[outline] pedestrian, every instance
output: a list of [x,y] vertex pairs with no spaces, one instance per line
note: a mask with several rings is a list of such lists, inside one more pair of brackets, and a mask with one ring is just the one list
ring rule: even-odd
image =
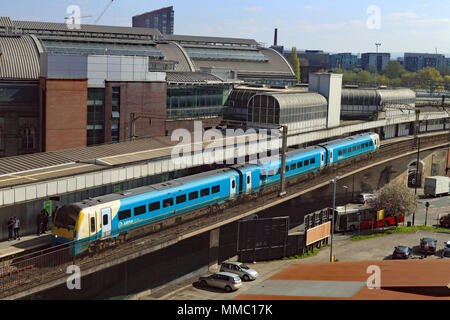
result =
[[42,209],[38,214],[36,218],[37,233],[38,237],[41,233],[42,227],[41,229],[42,221]]
[[46,209],[43,209],[42,226],[42,233],[46,233],[48,225],[48,221],[49,215]]
[[19,232],[20,228],[20,221],[15,215],[14,220],[14,238],[18,240],[20,240],[20,236]]
[[14,221],[12,217],[11,216],[8,222],[8,241],[11,241],[13,237],[13,233]]

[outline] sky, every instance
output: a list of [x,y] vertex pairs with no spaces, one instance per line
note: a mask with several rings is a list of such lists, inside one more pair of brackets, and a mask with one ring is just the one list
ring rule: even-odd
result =
[[[268,46],[273,44],[274,28],[278,28],[278,44],[288,48],[296,46],[298,50],[315,49],[333,53],[342,52],[375,52],[376,48],[375,43],[382,43],[378,51],[395,53],[410,52],[443,53],[450,57],[450,0],[369,0],[219,0],[115,0],[97,24],[123,26],[131,26],[132,16],[163,7],[173,5],[175,12],[175,34],[243,38],[254,39]],[[12,1],[0,0],[0,16],[7,16],[15,20],[23,20],[61,22],[68,16],[67,9],[70,5],[80,6],[82,16],[92,15],[92,17],[82,19],[82,23],[92,24],[111,0],[16,0]]]

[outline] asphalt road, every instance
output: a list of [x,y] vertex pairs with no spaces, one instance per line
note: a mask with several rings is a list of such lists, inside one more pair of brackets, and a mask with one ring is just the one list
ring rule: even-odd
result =
[[[430,205],[428,209],[427,222],[427,226],[433,225],[437,225],[439,224],[438,220],[441,215],[450,213],[450,196],[446,196],[434,198],[428,198],[421,195],[418,202],[418,208],[415,217],[415,225],[425,225],[426,210],[425,203],[429,202]],[[412,221],[412,216],[406,217],[406,221]]]
[[[427,256],[425,259],[438,259],[445,242],[450,241],[450,229],[449,232],[421,231],[410,233],[395,234],[386,236],[358,241],[349,241],[350,235],[346,234],[339,234],[335,235],[333,247],[333,253],[339,261],[359,261],[391,259],[391,255],[395,246],[401,245],[410,246],[413,250],[413,254],[412,259],[420,259],[421,255],[418,249],[420,238],[425,237],[431,237],[437,240],[438,247],[438,251],[436,255]],[[304,259],[267,261],[247,265],[252,268],[257,270],[260,276],[256,280],[247,282],[243,281],[241,288],[235,292],[227,293],[219,289],[211,288],[199,288],[196,283],[198,277],[189,279],[183,283],[167,292],[163,295],[159,294],[149,295],[141,297],[141,299],[188,300],[227,300],[231,299],[268,279],[282,269],[293,263],[304,263],[329,262],[330,252],[330,247],[323,248],[316,256]]]

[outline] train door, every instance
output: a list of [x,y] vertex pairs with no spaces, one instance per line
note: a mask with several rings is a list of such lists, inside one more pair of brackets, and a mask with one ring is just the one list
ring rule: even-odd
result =
[[323,150],[320,155],[320,168],[323,168],[325,165],[325,153]]
[[236,196],[236,179],[237,178],[233,177],[231,178],[230,179],[230,198],[232,198]]
[[101,239],[109,237],[111,233],[111,209],[109,208],[105,208],[101,210],[102,222],[102,232]]
[[333,151],[334,150],[330,149],[330,159],[329,163],[332,164],[333,164]]
[[251,172],[247,172],[246,175],[245,179],[246,183],[246,193],[250,193],[252,188],[251,184],[252,186]]
[[97,226],[96,219],[96,213],[94,212],[89,214],[89,236],[91,239],[95,239]]

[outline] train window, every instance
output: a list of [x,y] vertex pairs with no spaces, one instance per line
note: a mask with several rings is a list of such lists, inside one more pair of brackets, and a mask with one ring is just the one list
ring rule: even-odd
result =
[[324,159],[324,154],[322,154],[321,156],[321,160],[323,163]]
[[236,188],[236,184],[235,180],[232,180],[232,189],[235,189]]
[[193,192],[189,193],[189,200],[193,200],[198,198],[198,191]]
[[120,211],[118,215],[119,215],[119,220],[122,220],[127,219],[131,217],[131,209],[127,209],[127,210]]
[[373,144],[372,140],[371,142],[370,140],[369,145],[372,146]]
[[289,171],[289,166],[286,166],[285,168],[285,172]]
[[353,152],[356,151],[356,146],[353,146],[352,149]]
[[247,184],[250,184],[250,176],[247,176]]
[[299,168],[303,167],[303,162],[298,162],[297,164],[297,168]]
[[347,149],[348,153],[351,153],[351,148],[349,148]]
[[309,160],[305,160],[304,163],[305,166],[308,166],[309,164]]
[[176,204],[182,203],[186,201],[186,195],[184,194],[185,195],[180,195],[176,197]]
[[342,150],[338,150],[338,154],[339,156],[343,154]]
[[200,195],[201,193],[201,197],[207,196],[211,193],[210,192],[209,188],[207,188],[202,190],[201,189]]
[[346,154],[347,153],[347,149],[343,149],[343,153]]
[[359,144],[357,147],[357,150],[360,150],[361,148],[361,146]]
[[290,170],[295,170],[296,168],[296,164],[295,163],[290,165]]
[[106,215],[103,215],[103,226],[109,225],[108,224],[108,215],[104,214]]
[[212,188],[212,194],[214,194],[220,192],[220,186],[218,185],[214,186]]
[[315,164],[315,158],[311,158],[313,159],[310,159],[310,163],[313,164]]
[[151,203],[147,206],[149,207],[149,212],[157,210],[161,209],[160,208],[160,202],[158,201],[156,202]]
[[95,227],[95,217],[91,217],[91,233],[95,232],[96,228]]
[[146,213],[146,209],[145,205],[143,206],[141,206],[134,208],[134,215],[137,216],[135,215],[140,215]]
[[173,205],[173,198],[170,198],[163,200],[163,208],[165,208]]

